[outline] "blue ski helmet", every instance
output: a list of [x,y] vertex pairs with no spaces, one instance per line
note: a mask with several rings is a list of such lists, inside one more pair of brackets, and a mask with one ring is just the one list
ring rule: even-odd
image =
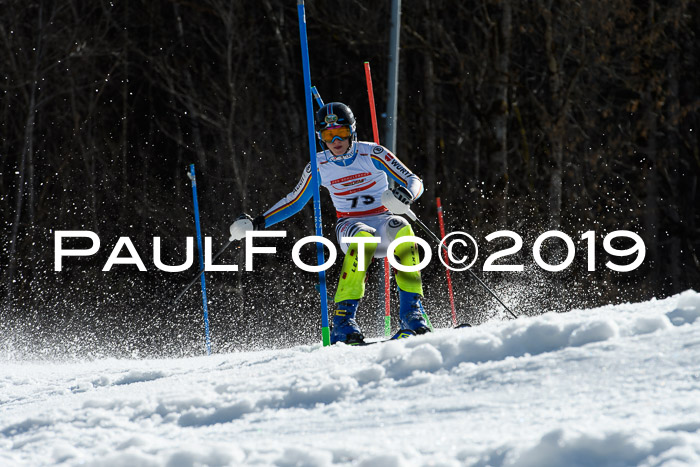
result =
[[338,102],[334,102],[326,104],[317,111],[316,116],[315,129],[320,140],[320,131],[333,126],[349,126],[353,137],[355,136],[356,128],[356,119],[351,109],[345,104]]

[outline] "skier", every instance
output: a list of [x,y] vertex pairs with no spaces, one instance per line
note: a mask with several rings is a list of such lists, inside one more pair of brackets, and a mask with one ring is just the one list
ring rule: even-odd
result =
[[[315,129],[323,150],[316,154],[321,185],[329,190],[337,215],[336,238],[345,256],[334,300],[335,308],[332,320],[331,343],[343,342],[349,344],[362,343],[364,338],[355,318],[360,299],[364,297],[366,270],[372,258],[382,258],[386,256],[388,245],[396,238],[414,235],[411,225],[402,217],[394,214],[406,214],[411,203],[423,193],[422,180],[415,175],[386,148],[371,142],[357,141],[355,116],[349,107],[342,103],[334,102],[324,105],[316,114]],[[312,191],[309,187],[311,176],[310,162],[294,190],[255,219],[246,214],[240,215],[230,227],[230,240],[241,240],[247,231],[268,228],[299,212],[312,197]],[[399,293],[401,327],[422,335],[430,330],[423,316],[424,310],[421,301],[423,293],[420,272],[397,271],[395,275]],[[404,242],[394,249],[401,265],[415,265],[420,263],[416,243]],[[341,242],[342,237],[362,238],[379,237],[380,243],[371,243]],[[364,266],[362,270],[358,267],[358,256],[363,252]],[[396,182],[395,189],[389,190],[389,178]]]

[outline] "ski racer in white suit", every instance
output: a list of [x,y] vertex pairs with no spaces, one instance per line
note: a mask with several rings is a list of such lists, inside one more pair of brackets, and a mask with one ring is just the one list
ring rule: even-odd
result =
[[[329,191],[337,214],[336,237],[345,255],[334,301],[336,305],[330,343],[342,342],[353,344],[363,342],[363,336],[355,320],[358,305],[365,292],[366,269],[374,257],[385,258],[388,245],[396,238],[415,235],[412,228],[404,218],[394,214],[405,214],[410,204],[423,193],[423,185],[421,180],[387,149],[375,143],[357,141],[355,117],[350,108],[340,102],[325,104],[316,114],[316,132],[324,149],[316,154],[321,184]],[[300,180],[292,192],[275,204],[262,215],[254,219],[244,213],[231,226],[231,241],[243,238],[247,230],[256,230],[269,227],[299,212],[312,197],[311,183],[311,164],[308,163]],[[423,293],[420,272],[395,271],[399,294],[401,327],[422,334],[429,331],[421,301]],[[411,242],[404,242],[394,250],[402,265],[415,265],[420,263],[417,246]],[[364,270],[359,270],[357,257],[363,250],[360,243],[340,241],[344,237],[379,237],[381,242],[364,244]],[[396,187],[389,192],[389,178],[396,182]]]

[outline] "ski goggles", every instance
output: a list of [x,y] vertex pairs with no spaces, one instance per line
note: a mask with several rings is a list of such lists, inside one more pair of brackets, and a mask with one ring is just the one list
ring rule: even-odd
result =
[[330,143],[337,137],[343,140],[348,139],[352,134],[351,129],[347,126],[341,126],[339,127],[327,128],[320,131],[320,136],[321,140],[327,143]]

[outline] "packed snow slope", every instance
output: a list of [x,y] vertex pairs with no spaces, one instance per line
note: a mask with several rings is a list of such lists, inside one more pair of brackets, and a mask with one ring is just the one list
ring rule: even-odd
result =
[[312,345],[279,350],[246,352],[169,360],[103,360],[79,362],[16,361],[6,354],[0,357],[0,465],[72,465],[127,466],[256,465],[297,466],[349,465],[370,466],[430,465],[509,466],[553,466],[700,465],[700,294],[689,291],[667,299],[493,322],[472,329],[446,330],[391,343],[362,347]]

